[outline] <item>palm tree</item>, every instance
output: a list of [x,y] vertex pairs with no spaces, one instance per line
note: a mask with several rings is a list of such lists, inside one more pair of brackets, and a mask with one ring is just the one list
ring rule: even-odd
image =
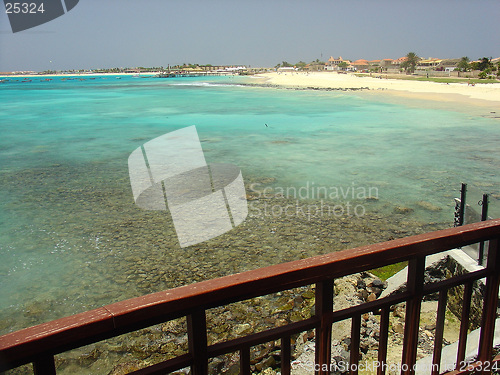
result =
[[302,69],[308,64],[302,61],[300,61],[296,63],[295,66],[300,69]]
[[469,59],[467,56],[463,56],[457,65],[458,70],[462,72],[464,72],[470,69]]
[[491,58],[483,57],[484,58],[480,59],[478,69],[479,67],[479,70],[483,71],[489,68],[491,68],[492,64],[491,63]]
[[413,73],[420,58],[417,54],[413,52],[409,52],[406,56],[407,59],[401,64],[401,67],[405,69],[407,73]]

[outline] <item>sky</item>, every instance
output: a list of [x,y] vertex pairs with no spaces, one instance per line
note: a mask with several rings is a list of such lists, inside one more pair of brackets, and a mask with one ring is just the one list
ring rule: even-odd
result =
[[422,57],[456,58],[467,56],[472,60],[484,57],[500,57],[500,42],[498,38],[500,14],[500,0],[245,0],[80,0],[76,7],[64,15],[49,22],[27,30],[13,33],[4,7],[0,13],[0,71],[89,69],[140,66],[149,67],[191,63],[221,65],[244,65],[254,67],[271,67],[283,61],[294,63],[301,61],[326,60],[331,56],[354,60],[362,58],[367,59],[399,58],[411,51]]

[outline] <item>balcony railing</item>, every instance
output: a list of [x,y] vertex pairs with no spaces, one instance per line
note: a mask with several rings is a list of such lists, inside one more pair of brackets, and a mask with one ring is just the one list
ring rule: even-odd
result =
[[[291,335],[315,329],[315,359],[319,374],[328,374],[330,366],[332,323],[347,319],[351,319],[351,336],[350,365],[359,363],[361,315],[368,312],[380,311],[380,328],[378,358],[379,364],[378,375],[383,375],[385,368],[389,330],[389,314],[391,306],[406,301],[405,328],[401,363],[404,375],[413,373],[416,361],[421,302],[425,295],[438,292],[439,296],[433,358],[433,364],[440,364],[448,289],[464,284],[462,316],[456,364],[464,361],[473,282],[485,278],[486,282],[479,347],[477,361],[492,361],[493,351],[494,329],[497,310],[500,270],[499,261],[500,219],[496,219],[323,255],[245,272],[134,298],[11,333],[0,337],[0,372],[32,362],[35,374],[56,374],[54,355],[89,344],[181,317],[187,317],[188,353],[134,372],[134,374],[164,374],[190,366],[192,375],[208,374],[208,359],[228,353],[240,352],[240,374],[251,374],[250,359],[250,347],[276,340],[281,340],[281,374],[289,374],[291,370]],[[315,284],[315,313],[311,318],[212,345],[207,344],[206,310],[231,303],[311,284]],[[338,311],[333,311],[334,279],[404,261],[408,262],[407,289],[400,293]],[[429,255],[482,241],[489,241],[486,266],[480,270],[430,284],[424,284],[425,257]],[[432,375],[440,374],[439,366],[433,365]],[[480,368],[478,362],[467,371]],[[356,374],[357,369],[353,366],[350,374]]]

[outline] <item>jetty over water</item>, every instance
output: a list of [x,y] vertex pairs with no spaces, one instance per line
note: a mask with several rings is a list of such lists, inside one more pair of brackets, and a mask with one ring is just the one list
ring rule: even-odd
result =
[[234,72],[224,71],[214,71],[194,72],[176,71],[174,72],[164,72],[157,74],[159,75],[154,76],[154,78],[167,78],[190,77],[196,77],[217,76],[229,76],[236,75],[238,74]]

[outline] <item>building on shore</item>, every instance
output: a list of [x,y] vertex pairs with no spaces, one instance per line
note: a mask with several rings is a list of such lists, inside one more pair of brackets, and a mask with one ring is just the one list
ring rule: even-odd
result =
[[324,69],[330,71],[336,71],[341,70],[343,69],[339,66],[343,63],[347,63],[345,64],[350,65],[350,60],[344,60],[340,55],[338,58],[334,58],[331,56],[325,64],[325,65]]
[[408,58],[405,56],[403,57],[401,57],[395,60],[393,60],[392,65],[393,68],[399,69],[401,66],[401,64],[405,62]]
[[288,72],[293,72],[297,71],[297,68],[293,67],[279,67],[278,69],[277,67],[277,72],[285,73]]
[[386,70],[392,67],[392,64],[394,60],[389,58],[385,58],[387,59],[382,59],[380,63],[380,66]]
[[434,68],[438,66],[443,60],[444,59],[441,59],[429,57],[428,59],[421,59],[417,64],[417,69],[423,69]]
[[370,64],[367,60],[363,59],[359,59],[355,61],[350,64],[358,71],[367,70],[370,68]]

